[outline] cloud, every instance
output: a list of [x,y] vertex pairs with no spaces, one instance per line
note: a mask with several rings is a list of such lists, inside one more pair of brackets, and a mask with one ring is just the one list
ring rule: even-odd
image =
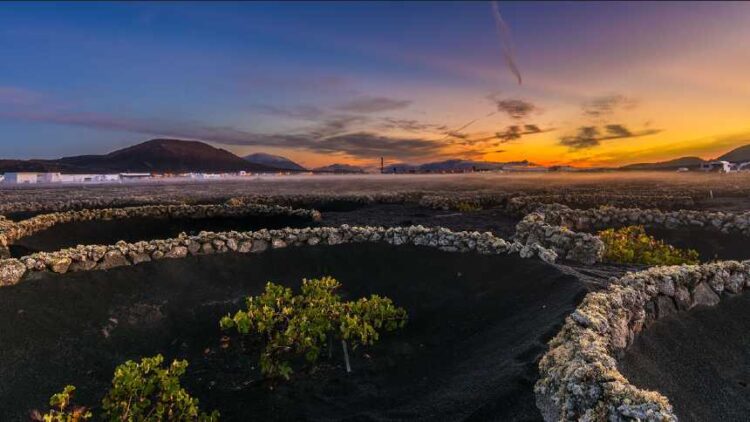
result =
[[516,125],[511,125],[506,128],[504,132],[496,132],[495,137],[502,143],[506,143],[514,141],[520,139],[525,135],[530,135],[542,133],[550,131],[555,129],[547,129],[543,130],[534,124],[526,124],[522,126]]
[[500,99],[495,96],[490,96],[490,100],[494,103],[498,111],[506,114],[513,119],[522,119],[528,116],[533,112],[539,110],[533,103],[519,99]]
[[447,126],[443,125],[419,122],[419,121],[411,119],[402,119],[387,117],[383,119],[382,129],[397,129],[410,132],[439,131],[443,132],[447,130]]
[[395,99],[384,97],[360,97],[339,106],[335,108],[344,111],[359,113],[375,113],[403,109],[411,105],[412,101]]
[[582,107],[584,116],[592,118],[600,118],[609,116],[619,109],[633,109],[637,104],[636,100],[619,94],[612,94],[594,98],[584,103]]
[[42,94],[27,89],[10,86],[0,86],[0,104],[4,105],[19,106],[33,105],[42,99]]
[[392,158],[405,159],[425,158],[439,153],[443,147],[442,143],[435,141],[413,138],[391,137],[379,135],[367,132],[358,132],[326,138],[309,145],[310,149],[320,152],[342,152],[362,158],[377,158],[383,156]]
[[252,107],[265,114],[276,116],[286,117],[294,119],[309,120],[316,120],[326,115],[326,111],[316,106],[310,105],[302,105],[283,107],[268,105],[257,105]]
[[603,133],[597,126],[588,126],[580,127],[577,134],[560,138],[559,144],[563,145],[575,150],[586,149],[596,147],[600,145],[602,141],[618,139],[642,137],[658,133],[662,130],[656,129],[647,129],[637,132],[632,132],[624,126],[620,124],[609,124],[604,127]]
[[369,118],[365,116],[349,115],[335,115],[327,117],[315,126],[304,131],[312,138],[323,138],[338,135],[347,132],[353,128],[351,127],[368,122]]

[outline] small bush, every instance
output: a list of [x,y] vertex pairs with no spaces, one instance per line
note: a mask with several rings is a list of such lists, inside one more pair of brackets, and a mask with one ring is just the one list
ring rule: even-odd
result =
[[461,201],[456,204],[455,209],[460,212],[465,213],[475,212],[483,210],[481,206],[477,204],[465,201]]
[[[102,402],[103,415],[102,420],[124,422],[215,422],[219,420],[219,413],[215,411],[210,414],[200,412],[197,399],[193,398],[181,387],[179,378],[186,372],[187,362],[175,360],[168,368],[162,368],[163,358],[160,354],[156,356],[143,358],[140,363],[128,361],[116,368],[112,382],[112,386]],[[33,420],[47,422],[75,422],[88,420],[93,416],[86,408],[69,406],[75,386],[66,386],[62,393],[53,395],[49,404],[55,408],[48,413],[40,416],[38,412],[32,412]]]
[[42,414],[37,411],[32,412],[31,416],[31,420],[37,422],[80,422],[88,420],[92,418],[92,413],[85,407],[72,405],[72,397],[76,387],[69,385],[63,389],[63,391],[52,396],[49,403],[52,408],[48,413]]
[[325,277],[320,279],[303,280],[301,294],[293,295],[292,290],[269,282],[263,294],[246,299],[247,309],[239,311],[233,316],[226,316],[220,322],[220,327],[225,330],[234,329],[240,334],[260,337],[264,344],[260,359],[261,372],[267,377],[288,379],[293,372],[291,360],[302,355],[308,363],[315,364],[322,350],[334,336],[348,342],[354,347],[358,345],[370,345],[379,340],[379,330],[391,331],[404,326],[407,318],[405,310],[394,306],[390,299],[375,295],[350,302],[342,302],[340,296],[334,292],[342,286],[335,278]]
[[628,226],[618,229],[609,229],[601,231],[597,234],[605,244],[604,260],[609,262],[622,263],[630,263],[652,265],[666,265],[695,264],[699,262],[699,255],[697,251],[690,249],[680,249],[647,235],[643,226]]

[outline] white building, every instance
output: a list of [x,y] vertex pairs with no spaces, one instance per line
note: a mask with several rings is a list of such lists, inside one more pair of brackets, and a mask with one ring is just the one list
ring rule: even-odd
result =
[[36,184],[38,181],[38,173],[34,172],[6,172],[4,176],[4,183],[15,184]]
[[700,171],[714,172],[729,173],[737,170],[737,166],[731,162],[725,161],[713,161],[701,163]]
[[61,173],[57,172],[50,172],[46,173],[38,173],[37,176],[37,183],[57,183],[61,182]]

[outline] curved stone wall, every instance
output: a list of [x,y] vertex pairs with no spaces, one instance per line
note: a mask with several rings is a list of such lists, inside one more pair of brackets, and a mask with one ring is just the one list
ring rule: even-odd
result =
[[[17,222],[13,222],[0,216],[0,249],[6,250],[5,257],[9,256],[7,252],[7,246],[22,238],[47,229],[58,224],[80,221],[123,219],[143,217],[160,219],[173,218],[185,218],[196,219],[216,217],[235,217],[256,215],[260,216],[279,215],[302,217],[317,221],[321,220],[321,214],[315,210],[295,209],[277,205],[252,204],[232,205],[223,204],[219,205],[161,205],[117,208],[89,209],[51,213],[41,215]],[[4,257],[1,250],[0,257]]]
[[540,361],[539,368],[541,377],[535,388],[537,403],[546,421],[676,421],[677,419],[667,398],[657,392],[643,390],[631,384],[617,369],[617,359],[638,333],[653,321],[671,313],[688,310],[697,305],[712,306],[718,303],[724,293],[738,293],[750,288],[750,261],[725,261],[710,264],[656,267],[641,272],[629,273],[613,282],[605,291],[588,294],[576,311],[567,318],[562,329],[549,344],[550,349]]
[[604,250],[604,245],[598,237],[592,234],[573,230],[585,230],[590,231],[612,227],[632,225],[656,226],[671,229],[683,227],[699,227],[724,233],[739,233],[750,238],[750,212],[740,213],[699,211],[693,210],[663,211],[656,209],[601,207],[594,209],[572,209],[562,204],[547,204],[539,207],[534,211],[526,215],[517,225],[515,238],[522,243],[528,244],[537,243],[544,247],[555,250],[558,255],[564,258],[588,264],[592,264],[601,260]]
[[0,260],[0,285],[13,285],[39,271],[50,271],[58,273],[73,271],[105,270],[111,268],[167,258],[181,258],[185,256],[231,252],[248,253],[261,252],[269,248],[323,244],[332,245],[351,242],[375,242],[382,241],[395,245],[410,244],[434,247],[445,251],[458,252],[474,251],[483,254],[517,253],[524,258],[536,256],[548,262],[554,262],[556,256],[554,252],[536,245],[525,246],[515,242],[509,242],[490,233],[468,232],[453,232],[445,228],[429,228],[414,226],[404,228],[364,227],[353,227],[343,225],[339,227],[288,228],[279,230],[261,230],[253,232],[202,232],[196,236],[181,235],[177,238],[129,243],[122,241],[110,246],[96,245],[79,246],[54,252],[37,253],[18,259]]

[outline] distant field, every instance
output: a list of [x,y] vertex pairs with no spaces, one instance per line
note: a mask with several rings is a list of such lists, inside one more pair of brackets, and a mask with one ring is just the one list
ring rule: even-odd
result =
[[690,194],[696,199],[708,198],[712,192],[714,196],[726,196],[737,197],[750,195],[750,173],[725,174],[707,173],[633,172],[613,172],[609,173],[558,173],[538,174],[510,173],[439,175],[335,175],[263,176],[211,181],[184,181],[176,179],[125,184],[41,185],[14,186],[0,185],[0,201],[7,202],[41,201],[48,200],[58,201],[80,198],[134,197],[175,199],[190,198],[197,200],[248,194],[337,193],[374,193],[404,191],[460,191],[548,193],[583,192],[600,192],[650,194]]

